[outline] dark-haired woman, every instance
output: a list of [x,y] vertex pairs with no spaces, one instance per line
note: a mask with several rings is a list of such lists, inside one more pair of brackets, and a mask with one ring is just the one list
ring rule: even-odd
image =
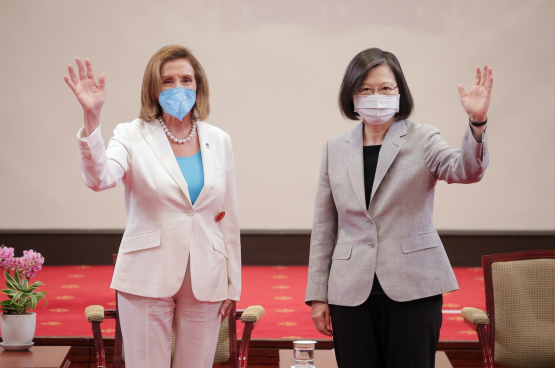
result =
[[457,282],[434,224],[432,215],[435,185],[438,180],[454,183],[474,183],[482,179],[489,160],[486,133],[487,114],[493,82],[492,69],[485,64],[483,71],[477,68],[475,82],[468,94],[458,85],[461,102],[469,117],[461,148],[454,148],[444,141],[437,128],[407,120],[413,109],[413,100],[399,62],[392,53],[373,48],[359,53],[347,67],[339,95],[339,103],[342,114],[352,120],[363,120],[356,128],[329,140],[324,146],[316,200],[311,246],[306,302],[312,306],[312,317],[316,327],[324,335],[333,336],[337,361],[340,368],[380,367],[433,367],[442,319],[442,294],[459,288]]

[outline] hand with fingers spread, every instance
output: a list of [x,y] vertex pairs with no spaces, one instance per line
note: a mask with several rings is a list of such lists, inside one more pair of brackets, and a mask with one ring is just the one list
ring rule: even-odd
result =
[[468,94],[465,91],[464,87],[459,84],[457,85],[460,95],[461,102],[471,121],[474,122],[482,122],[486,121],[489,106],[491,98],[491,94],[493,83],[493,75],[492,68],[485,64],[482,72],[478,66],[476,70],[476,79]]
[[333,334],[331,327],[330,309],[328,304],[324,302],[320,301],[311,301],[312,311],[311,316],[317,330],[321,333],[327,336],[332,336]]
[[76,60],[79,76],[77,76],[71,64],[68,65],[69,77],[64,74],[64,79],[68,85],[72,90],[83,108],[85,115],[85,136],[87,136],[98,127],[99,123],[100,112],[104,102],[105,96],[105,74],[101,74],[97,84],[94,78],[94,72],[91,62],[85,58],[85,65],[78,56]]

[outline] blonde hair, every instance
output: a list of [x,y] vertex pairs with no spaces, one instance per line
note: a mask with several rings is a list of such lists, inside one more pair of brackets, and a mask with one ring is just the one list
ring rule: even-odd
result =
[[176,45],[170,45],[162,48],[155,53],[151,58],[147,66],[144,74],[141,95],[141,109],[139,118],[148,122],[152,121],[162,116],[162,108],[159,103],[158,99],[162,90],[161,85],[161,70],[163,65],[169,61],[179,59],[184,59],[190,62],[195,72],[195,80],[197,84],[196,97],[196,101],[191,111],[191,121],[204,120],[208,117],[210,111],[209,98],[209,87],[205,72],[201,65],[193,55],[190,50],[184,47]]

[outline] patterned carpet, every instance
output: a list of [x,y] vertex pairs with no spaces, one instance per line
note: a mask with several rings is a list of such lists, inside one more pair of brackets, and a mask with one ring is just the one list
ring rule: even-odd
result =
[[[37,325],[36,336],[93,336],[90,325],[86,320],[83,312],[85,307],[92,304],[99,304],[108,309],[115,307],[115,294],[109,287],[113,266],[45,266],[32,281],[40,280],[46,284],[42,289],[47,291],[48,305],[42,309],[42,301],[37,310]],[[244,266],[243,271],[243,293],[239,308],[257,304],[264,305],[266,314],[256,328],[253,334],[254,339],[270,338],[299,339],[297,338],[326,339],[314,329],[310,315],[310,308],[304,304],[304,295],[307,277],[307,266],[302,266]],[[477,340],[476,333],[464,324],[460,315],[460,309],[465,306],[470,306],[485,309],[485,301],[482,268],[454,268],[461,290],[444,294],[443,323],[440,340]],[[115,327],[114,321],[103,322],[102,330],[106,336],[113,336]]]

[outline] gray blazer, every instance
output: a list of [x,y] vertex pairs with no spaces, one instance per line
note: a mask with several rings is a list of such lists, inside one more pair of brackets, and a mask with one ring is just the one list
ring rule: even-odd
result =
[[469,126],[464,136],[461,150],[451,146],[441,137],[438,128],[405,120],[393,122],[386,135],[379,156],[369,207],[366,209],[363,162],[363,122],[354,129],[329,140],[324,147],[317,191],[314,219],[311,241],[306,302],[316,300],[343,306],[356,306],[362,304],[369,296],[372,286],[374,273],[376,273],[385,293],[396,302],[409,301],[439,294],[458,289],[458,284],[443,246],[433,223],[434,190],[438,179],[451,183],[476,183],[482,178],[489,161],[486,133],[482,136],[482,144],[476,143]]

